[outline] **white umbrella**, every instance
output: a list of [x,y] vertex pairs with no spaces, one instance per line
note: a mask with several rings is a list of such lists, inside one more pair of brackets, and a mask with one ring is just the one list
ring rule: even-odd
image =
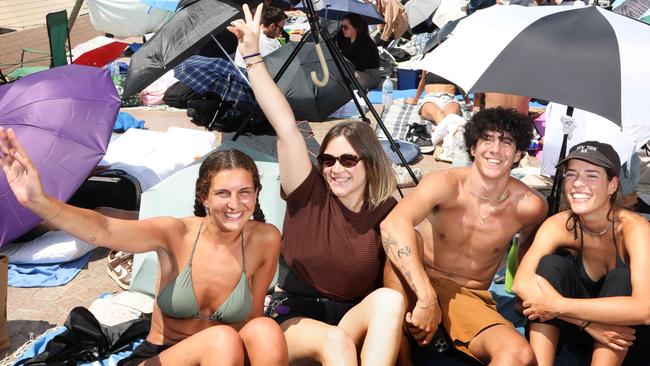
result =
[[467,2],[464,0],[442,0],[440,4],[432,18],[432,22],[439,28],[443,27],[449,22],[463,17],[467,14],[463,9]]
[[410,28],[413,28],[422,23],[431,17],[441,4],[441,0],[410,0],[404,5],[408,22]]

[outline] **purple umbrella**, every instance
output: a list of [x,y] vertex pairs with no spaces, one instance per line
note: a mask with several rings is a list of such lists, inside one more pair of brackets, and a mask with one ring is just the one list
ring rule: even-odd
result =
[[[32,160],[39,170],[45,191],[58,199],[67,200],[87,177],[105,153],[120,105],[120,99],[106,69],[76,65],[68,65],[33,74],[15,82],[0,86],[0,126],[13,129]],[[5,174],[0,174],[0,246],[5,245],[37,225],[41,219],[19,204],[9,186]]]

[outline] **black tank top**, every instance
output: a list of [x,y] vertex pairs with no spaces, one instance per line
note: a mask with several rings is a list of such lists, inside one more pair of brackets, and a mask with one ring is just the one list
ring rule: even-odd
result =
[[[582,255],[583,245],[584,244],[583,237],[584,237],[582,225],[578,220],[577,226],[580,230],[580,249],[577,256],[575,257],[574,262],[580,281],[584,286],[592,298],[597,297],[605,281],[606,274],[596,281],[589,277],[584,266]],[[615,220],[612,220],[612,236],[616,254],[616,261],[615,268],[627,268],[628,266],[620,257],[616,240],[614,223],[615,225]]]

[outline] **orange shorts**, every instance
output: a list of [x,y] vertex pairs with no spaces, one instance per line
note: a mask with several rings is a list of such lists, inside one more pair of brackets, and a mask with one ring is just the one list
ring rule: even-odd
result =
[[479,290],[466,288],[450,280],[441,278],[432,278],[431,282],[437,294],[438,300],[442,313],[442,325],[451,339],[455,348],[478,360],[469,350],[469,344],[479,333],[492,326],[501,324],[514,326],[498,312],[496,303],[488,290]]

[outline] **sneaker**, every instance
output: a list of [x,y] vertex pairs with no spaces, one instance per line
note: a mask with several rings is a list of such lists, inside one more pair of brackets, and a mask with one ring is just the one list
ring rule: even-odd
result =
[[405,140],[414,144],[418,146],[423,154],[429,154],[434,152],[435,148],[432,142],[431,138],[431,134],[426,125],[416,124],[411,124],[408,129]]
[[107,273],[122,289],[127,290],[130,288],[131,275],[133,262],[133,253],[129,253],[125,252],[113,250],[109,252],[108,259]]
[[[416,186],[416,184],[406,168],[393,163],[392,165],[395,175],[397,182],[398,188],[407,188]],[[411,168],[416,177],[418,181],[421,180],[422,176],[421,170],[418,168]]]

